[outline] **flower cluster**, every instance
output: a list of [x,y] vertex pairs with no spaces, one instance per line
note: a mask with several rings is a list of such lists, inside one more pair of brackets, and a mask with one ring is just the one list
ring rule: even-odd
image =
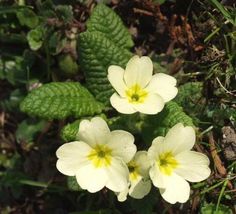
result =
[[[78,141],[70,142],[63,145],[57,150],[56,155],[58,159],[56,167],[62,173],[68,176],[75,176],[77,181],[81,188],[92,193],[99,191],[105,187],[115,192],[119,201],[123,201],[127,199],[127,195],[137,199],[141,199],[150,192],[152,184],[159,189],[161,196],[168,202],[173,204],[177,202],[184,203],[189,199],[190,193],[190,186],[188,182],[198,182],[204,180],[210,175],[209,160],[206,155],[190,150],[193,148],[196,138],[194,129],[189,126],[185,126],[181,123],[178,123],[169,130],[165,137],[156,137],[147,151],[137,151],[134,136],[129,132],[122,130],[118,130],[110,131],[106,121],[100,117],[95,117],[90,120],[81,120],[77,136]],[[148,114],[155,114],[161,111],[164,107],[164,103],[174,98],[177,94],[176,81],[173,77],[165,74],[156,74],[152,76],[152,61],[147,57],[140,57],[134,56],[128,63],[125,70],[117,66],[110,66],[108,70],[108,79],[117,92],[113,94],[110,100],[113,107],[119,112],[128,114],[129,113],[140,112]]]
[[180,123],[176,125],[167,133],[166,137],[158,137],[154,139],[150,148],[146,151],[138,151],[136,154],[136,148],[133,135],[125,131],[120,130],[110,131],[105,121],[101,117],[96,117],[91,120],[83,120],[80,125],[78,135],[80,141],[71,142],[63,145],[57,150],[56,154],[58,158],[57,165],[57,169],[62,173],[69,176],[76,176],[77,181],[81,188],[93,193],[98,191],[105,187],[117,193],[118,201],[123,201],[127,198],[127,194],[134,198],[141,199],[150,192],[152,180],[153,185],[159,188],[162,196],[165,200],[171,203],[181,202],[182,203],[188,200],[190,193],[190,187],[187,181],[194,182],[202,181],[210,175],[209,162],[208,158],[204,155],[190,150],[193,146],[195,142],[195,133],[192,127],[185,127]]

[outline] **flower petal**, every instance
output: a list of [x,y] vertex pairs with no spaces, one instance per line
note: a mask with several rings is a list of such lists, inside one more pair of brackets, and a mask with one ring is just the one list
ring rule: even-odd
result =
[[189,199],[190,193],[190,187],[187,181],[183,179],[183,178],[174,173],[170,176],[166,176],[166,179],[167,185],[165,189],[160,189],[161,196],[168,202],[172,204],[174,204],[177,202],[184,203]]
[[158,187],[159,188],[166,188],[167,186],[167,180],[166,178],[167,176],[163,174],[160,170],[158,165],[155,163],[150,169],[149,174],[154,186]]
[[78,134],[77,132],[77,137],[88,144],[92,147],[93,147],[98,144],[104,144],[107,142],[107,138],[110,136],[110,132],[109,127],[108,127],[106,122],[100,117],[95,117],[90,120],[92,121],[86,120],[82,120],[80,124]]
[[92,148],[87,144],[83,142],[75,141],[76,142],[67,143],[60,146],[56,152],[56,156],[59,158],[56,164],[57,169],[63,174],[70,176],[74,176],[79,168],[80,168],[82,162],[83,163],[86,159],[86,155],[90,152]]
[[89,161],[85,163],[77,170],[76,174],[76,178],[78,183],[82,189],[86,189],[88,191],[92,193],[100,191],[106,184],[108,180],[107,174],[104,168],[95,168]]
[[113,158],[111,162],[111,166],[107,168],[105,168],[108,179],[107,184],[106,182],[106,187],[111,190],[115,192],[120,192],[124,191],[127,187],[128,185],[128,181],[129,173],[127,165],[120,159]]
[[147,152],[145,151],[139,151],[135,154],[134,158],[134,162],[138,165],[139,169],[138,167],[140,173],[144,178],[148,177],[148,173],[150,166],[150,162],[147,156]]
[[198,152],[192,151],[185,151],[180,153],[175,157],[179,164],[179,166],[174,170],[176,174],[177,174],[182,177],[191,182],[199,182],[208,178],[211,172],[209,167],[209,160],[207,156]]
[[146,56],[141,57],[137,56],[135,56],[131,58],[127,64],[124,75],[124,79],[127,86],[130,87],[134,86],[136,84],[140,85],[143,88],[148,84],[151,79],[153,71],[153,66],[152,62],[150,58]]
[[146,180],[142,179],[140,180],[134,184],[133,185],[132,183],[129,191],[129,195],[134,198],[139,199],[141,199],[149,193],[151,189],[151,184],[150,180]]
[[160,151],[160,146],[163,147],[162,144],[163,143],[165,138],[161,136],[158,137],[157,137],[152,141],[152,145],[151,146],[148,150],[148,157],[151,162],[155,161],[158,156],[162,151]]
[[159,73],[154,75],[153,75],[151,80],[146,89],[147,90],[153,93],[157,93],[158,94],[163,98],[164,102],[167,102],[171,100],[177,95],[178,91],[179,90],[175,87],[176,85],[176,79],[173,77],[169,75],[163,73]]
[[114,65],[110,65],[108,69],[108,79],[113,87],[119,94],[121,96],[125,97],[125,91],[127,87],[125,84],[124,79],[124,69],[119,66]]
[[125,163],[127,163],[132,159],[135,154],[137,149],[135,144],[134,143],[134,139],[133,135],[128,132],[121,130],[116,130],[111,132],[111,135],[109,139],[109,143],[108,145],[111,150],[112,148],[112,156],[115,157],[121,158]]
[[169,130],[166,136],[164,142],[165,140],[164,146],[165,144],[165,149],[166,151],[170,151],[175,155],[183,151],[187,151],[191,149],[192,149],[193,145],[194,145],[196,136],[195,137],[195,132],[193,128],[193,127],[188,126],[184,127],[182,123],[179,123],[177,124]]
[[134,109],[135,109],[140,112],[146,114],[156,114],[161,111],[164,107],[164,102],[162,98],[158,95],[156,94],[152,94],[150,93],[145,99],[145,101],[143,103],[133,104]]
[[112,106],[119,112],[125,114],[131,114],[136,112],[138,111],[134,109],[133,105],[129,103],[127,99],[125,98],[120,97],[117,93],[115,93],[111,96],[110,101]]
[[128,192],[129,194],[129,190],[128,185],[127,187],[124,191],[120,192],[117,193],[117,198],[119,202],[122,202],[126,200],[127,198]]

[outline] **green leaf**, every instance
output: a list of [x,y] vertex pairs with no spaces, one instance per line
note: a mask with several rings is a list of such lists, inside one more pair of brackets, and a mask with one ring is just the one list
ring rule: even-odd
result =
[[73,59],[73,57],[69,54],[64,54],[60,56],[59,55],[58,61],[59,59],[59,63],[58,64],[62,74],[69,77],[72,76],[76,75],[78,73],[79,69],[78,64],[77,64],[75,59]]
[[103,107],[101,103],[97,102],[87,89],[82,86],[78,83],[70,82],[60,83],[62,82],[56,82],[52,83],[46,84],[37,89],[33,90],[23,101],[20,106],[22,111],[30,115],[37,116],[42,118],[51,119],[62,119],[71,116],[73,116],[77,118],[83,116],[89,115],[93,115],[102,111]]
[[27,7],[23,6],[14,6],[10,5],[12,6],[1,6],[0,9],[0,15],[10,13],[15,13],[22,9],[27,9]]
[[153,2],[158,3],[160,5],[164,3],[165,3],[166,0],[153,0]]
[[126,28],[123,24],[122,21],[118,15],[111,9],[103,4],[98,4],[94,9],[90,18],[87,24],[88,31],[93,32],[100,32],[106,37],[113,42],[119,47],[125,48],[129,48],[133,46],[133,42],[131,36]]
[[44,35],[45,31],[44,33],[45,29],[41,26],[38,26],[38,27],[28,32],[27,37],[28,42],[31,49],[33,50],[37,50],[42,46],[43,42]]
[[235,17],[235,13],[232,13],[232,15],[229,11],[228,12],[225,8],[218,0],[210,0],[210,1],[216,8],[217,10],[218,8],[219,12],[221,12],[225,19],[232,23],[235,27],[236,25],[236,21],[234,15]]
[[73,10],[72,6],[68,5],[58,5],[58,7],[57,5],[55,9],[57,13],[57,14],[61,20],[62,20],[66,23],[68,23],[72,21],[73,19],[73,12],[72,8]]
[[205,100],[202,94],[203,88],[203,83],[201,82],[188,82],[178,88],[178,94],[175,100],[179,105],[183,107],[183,108],[186,112],[187,113],[193,117],[199,117],[204,114],[203,113],[205,106]]
[[[189,83],[185,83],[185,84],[178,87],[178,94],[176,98],[175,98],[178,103],[186,106],[189,101],[194,102],[192,101],[196,99],[198,99],[202,96],[203,84],[202,82],[187,82]],[[193,100],[191,100],[192,95],[193,96],[197,96],[193,98]]]
[[156,137],[161,136],[165,136],[169,129],[173,127],[174,125],[178,123],[182,123],[186,126],[194,126],[191,118],[183,112],[183,109],[176,103],[172,101],[167,103],[166,104],[164,108],[160,113],[155,116],[146,116],[144,117],[144,121],[142,127],[142,135],[144,140],[149,143]]
[[64,47],[66,43],[66,39],[64,38],[62,38],[62,36],[60,32],[55,32],[49,37],[48,46],[49,50],[52,55],[56,55],[60,53]]
[[143,120],[142,122],[142,117],[139,112],[134,114],[120,114],[119,116],[106,119],[108,124],[111,129],[112,130],[121,129],[129,132],[135,135],[136,134],[140,134],[138,133],[142,132],[142,126]]
[[0,59],[0,79],[5,79],[13,85],[18,85],[16,84],[24,83],[24,85],[27,81],[27,70],[25,66],[24,65],[24,61],[23,57],[17,56],[14,56],[10,57]]
[[[27,40],[25,35],[18,33],[6,33],[0,32],[0,41],[1,43],[10,44],[15,44],[13,45],[20,44],[27,44]],[[10,49],[7,50],[10,51]]]
[[220,205],[218,209],[218,211],[216,211],[216,205],[212,203],[208,204],[207,204],[202,207],[200,213],[203,214],[231,214],[233,213],[231,209],[230,208],[230,207],[224,205]]
[[67,124],[65,127],[64,126],[61,132],[61,138],[66,142],[74,141],[76,140],[76,136],[78,132],[79,128],[79,123],[80,125],[81,120],[76,120],[75,122]]
[[206,116],[214,125],[214,126],[218,127],[222,127],[225,125],[225,121],[228,120],[234,125],[236,124],[236,109],[228,105],[223,104],[219,105],[215,103],[208,105],[205,114],[206,112]]
[[37,15],[30,9],[28,8],[24,8],[26,9],[22,9],[17,12],[17,14],[16,14],[19,21],[22,26],[26,26],[30,28],[33,28],[37,26],[39,21],[39,19]]
[[117,46],[111,41],[102,34],[98,32],[87,32],[80,34],[79,41],[79,55],[81,67],[84,72],[88,88],[93,94],[96,98],[98,100],[105,103],[105,104],[109,104],[109,100],[110,96],[114,93],[114,91],[107,78],[107,70],[110,65],[118,65],[124,67],[132,55],[130,52]]
[[21,89],[16,89],[14,90],[10,93],[9,98],[4,100],[0,101],[0,106],[3,110],[8,111],[16,112],[18,109],[20,103],[23,99],[24,98],[24,94],[19,90]]
[[83,190],[79,185],[76,179],[76,177],[72,176],[68,176],[67,179],[67,186],[69,190],[74,191],[79,191]]
[[17,130],[16,131],[16,140],[19,142],[23,141],[29,143],[30,143],[34,140],[34,136],[44,128],[46,124],[46,122],[42,120],[36,123],[32,121],[28,120],[23,120],[18,126]]
[[158,200],[157,196],[158,196],[156,191],[151,191],[150,193],[141,200],[138,200],[133,198],[129,201],[131,202],[130,204],[132,208],[136,210],[135,214],[136,213],[141,214],[151,214],[155,205]]
[[[7,170],[2,173],[0,177],[0,200],[2,201],[6,199],[6,197],[9,193],[9,190],[13,196],[14,197],[18,200],[21,196],[22,198],[23,190],[19,182],[19,180],[24,179],[25,177],[25,175],[20,171],[22,170]],[[21,161],[19,158],[17,160],[18,162]],[[7,189],[8,193],[6,191]]]

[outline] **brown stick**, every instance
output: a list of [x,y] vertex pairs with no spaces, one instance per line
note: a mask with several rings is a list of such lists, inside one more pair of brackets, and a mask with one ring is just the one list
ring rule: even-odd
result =
[[133,8],[135,14],[136,13],[137,13],[149,16],[154,16],[154,14],[152,12],[137,8]]
[[[209,136],[210,152],[212,157],[217,170],[221,176],[222,176],[226,177],[227,173],[227,172],[217,152],[217,151],[214,138],[212,132],[211,133],[210,131]],[[227,184],[227,185],[229,189],[233,189],[233,186],[231,182],[229,180]]]

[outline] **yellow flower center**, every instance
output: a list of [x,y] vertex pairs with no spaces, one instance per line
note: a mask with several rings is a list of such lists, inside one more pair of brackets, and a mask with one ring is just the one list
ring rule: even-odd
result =
[[148,93],[137,84],[134,85],[127,90],[126,91],[126,95],[128,99],[129,102],[132,103],[142,103],[144,102],[146,97],[147,97]]
[[158,160],[157,161],[158,167],[159,165],[160,171],[164,174],[165,174],[169,176],[171,175],[173,170],[178,166],[178,162],[177,161],[174,157],[172,153],[173,152],[166,152],[160,155],[159,156]]
[[129,175],[129,179],[132,181],[134,181],[138,178],[139,174],[139,168],[137,164],[133,161],[132,161],[128,163]]
[[97,145],[89,154],[88,156],[87,156],[90,161],[92,161],[92,164],[97,168],[106,167],[110,166],[111,162],[111,149],[105,145]]

